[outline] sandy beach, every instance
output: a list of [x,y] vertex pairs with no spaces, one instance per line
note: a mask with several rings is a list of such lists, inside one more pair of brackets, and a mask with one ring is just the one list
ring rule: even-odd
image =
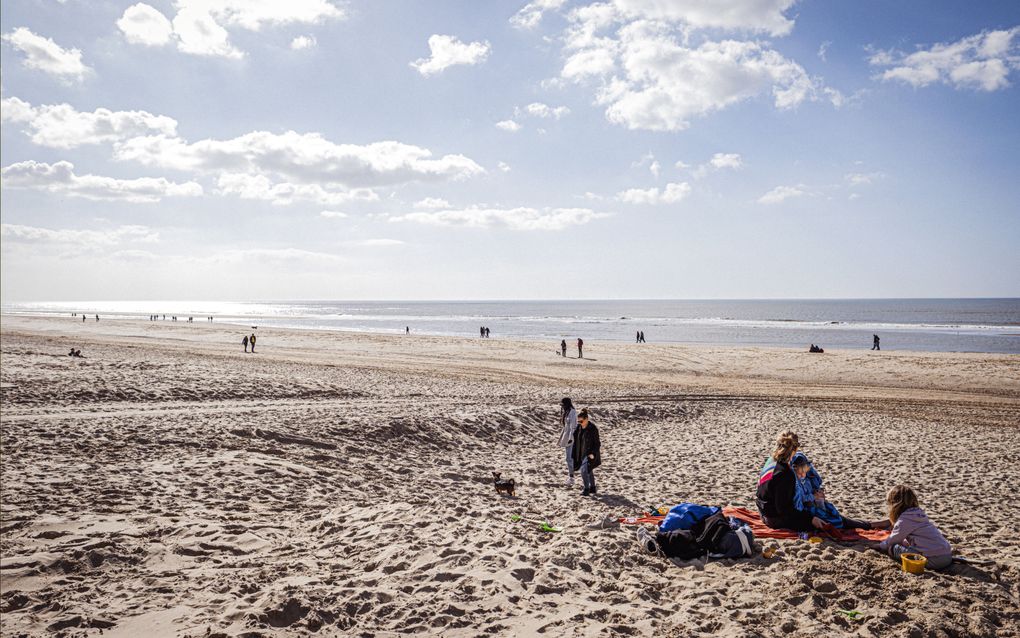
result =
[[[848,350],[809,354],[802,350],[585,342],[585,360],[559,357],[555,343],[260,329],[256,355],[241,351],[244,326],[6,316],[2,316],[0,531],[2,636],[226,636],[431,634],[449,636],[1020,636],[1020,356]],[[848,517],[883,518],[885,492],[898,482],[914,486],[927,513],[962,555],[994,563],[952,566],[946,573],[904,574],[891,559],[858,545],[781,540],[777,557],[675,563],[640,552],[631,527],[615,519],[683,501],[754,508],[753,485],[777,431],[792,428],[826,480],[828,496]],[[591,409],[603,443],[597,498],[565,487],[557,404],[563,395]],[[517,480],[517,498],[496,495],[492,471]],[[559,534],[540,531],[542,521],[564,528]],[[67,357],[70,347],[81,348],[84,358]]]

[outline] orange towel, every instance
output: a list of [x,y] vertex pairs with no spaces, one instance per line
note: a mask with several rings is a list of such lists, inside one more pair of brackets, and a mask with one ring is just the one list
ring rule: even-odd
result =
[[[774,529],[767,526],[762,520],[758,512],[754,512],[745,508],[733,507],[724,507],[723,512],[726,517],[733,517],[748,524],[751,528],[755,538],[794,539],[799,537],[799,532],[785,529]],[[833,535],[818,531],[812,533],[822,536],[828,536],[834,540],[845,542],[852,542],[864,540],[880,541],[886,539],[889,534],[889,530],[847,530],[837,529]],[[651,524],[658,525],[666,517],[660,516],[625,517],[618,519],[621,524]]]

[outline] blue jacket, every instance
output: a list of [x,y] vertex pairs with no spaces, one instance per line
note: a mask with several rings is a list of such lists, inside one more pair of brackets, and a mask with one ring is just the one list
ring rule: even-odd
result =
[[675,530],[689,530],[696,523],[722,510],[718,507],[712,507],[688,503],[680,503],[671,509],[659,526],[659,531],[664,533]]
[[[814,494],[817,490],[822,489],[823,483],[820,476],[813,466],[809,464],[809,469],[805,477],[801,479],[794,474],[795,483],[794,498],[794,506],[797,510],[805,512],[831,524],[838,528],[842,527],[842,517],[833,504],[827,501],[820,507],[816,504]],[[791,459],[791,463],[799,457],[807,458],[799,452]]]

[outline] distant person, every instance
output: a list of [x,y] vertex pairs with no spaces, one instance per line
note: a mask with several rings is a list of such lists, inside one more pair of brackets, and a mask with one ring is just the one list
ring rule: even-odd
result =
[[75,349],[72,347],[67,355],[72,357],[75,356]]
[[560,349],[561,347],[561,354],[564,358],[566,357],[567,345],[565,340],[561,340]]
[[405,326],[405,334],[409,335],[410,334],[410,330],[408,325],[406,328]]
[[250,337],[251,352],[253,353],[255,352],[256,336],[253,332]]
[[82,317],[82,321],[85,322],[86,320],[86,315],[83,314]]
[[640,331],[637,331],[636,334],[636,339],[635,343],[640,343],[641,341],[641,335]]
[[480,338],[484,338],[485,334],[485,329],[484,327],[480,327]]
[[247,354],[248,350],[249,338],[247,335],[243,337],[242,343],[244,347],[244,350]]
[[645,336],[642,330],[639,333],[639,339],[641,343],[645,343]]
[[95,317],[96,322],[99,322],[100,319],[98,314],[96,314]]
[[574,460],[574,443],[578,422],[577,413],[569,397],[564,397],[561,401],[561,421],[562,429],[558,444],[561,447],[565,449],[565,459],[568,471],[568,476],[566,482],[567,487],[573,486],[575,469]]
[[577,339],[578,359],[583,358],[583,339],[579,338]]
[[573,457],[575,469],[580,472],[583,485],[582,496],[595,495],[597,490],[593,471],[601,464],[600,447],[600,440],[598,429],[589,420],[589,412],[587,408],[583,408],[577,415],[578,427],[574,438]]
[[484,331],[484,335],[487,340],[490,336],[490,331],[489,327],[485,327]]
[[874,333],[873,338],[873,345],[872,350],[880,350],[880,339],[878,335]]

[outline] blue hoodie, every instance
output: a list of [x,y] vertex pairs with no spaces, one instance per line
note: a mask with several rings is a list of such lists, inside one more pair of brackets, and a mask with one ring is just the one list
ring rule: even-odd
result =
[[[809,470],[803,479],[797,477],[795,472],[795,484],[794,507],[799,510],[807,512],[838,528],[842,528],[842,517],[833,504],[827,501],[820,507],[816,504],[814,495],[816,491],[822,489],[823,483],[821,477],[809,462]],[[798,452],[791,460],[791,466],[795,465],[797,458],[807,458],[803,453]]]

